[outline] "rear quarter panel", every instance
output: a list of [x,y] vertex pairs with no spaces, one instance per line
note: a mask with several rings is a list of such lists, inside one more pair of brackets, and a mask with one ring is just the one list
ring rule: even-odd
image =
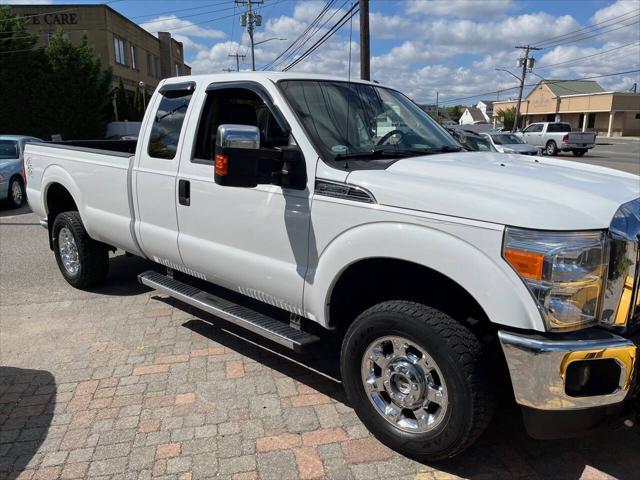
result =
[[131,226],[130,195],[130,165],[132,157],[114,155],[104,152],[37,144],[28,144],[25,151],[25,168],[27,175],[27,193],[31,208],[42,217],[46,217],[50,209],[46,199],[48,190],[53,184],[58,183],[67,189],[74,199],[86,229],[92,238],[133,253],[140,253],[133,238]]

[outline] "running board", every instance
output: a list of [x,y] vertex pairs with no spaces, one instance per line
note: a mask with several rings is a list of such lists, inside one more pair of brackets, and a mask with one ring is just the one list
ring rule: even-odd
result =
[[147,271],[138,275],[138,281],[142,284],[166,294],[174,298],[239,326],[288,348],[299,352],[306,346],[320,340],[317,336],[295,329],[289,325],[243,306],[229,301],[167,276],[154,271]]

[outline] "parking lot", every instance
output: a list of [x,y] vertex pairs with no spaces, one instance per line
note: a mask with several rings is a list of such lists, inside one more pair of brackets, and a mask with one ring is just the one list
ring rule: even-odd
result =
[[[19,479],[115,478],[122,479],[340,479],[443,479],[447,478],[506,479],[566,478],[571,479],[636,478],[640,467],[640,429],[612,426],[590,436],[560,441],[534,441],[526,435],[514,402],[505,395],[487,432],[468,452],[450,461],[429,465],[418,464],[391,451],[372,438],[345,400],[330,348],[298,356],[136,284],[136,274],[154,266],[148,262],[119,254],[111,259],[108,283],[91,293],[73,289],[62,279],[37,217],[25,207],[17,211],[0,209],[0,478]],[[579,161],[640,173],[640,142],[614,141],[598,146]],[[558,157],[574,162],[574,156],[564,154]]]

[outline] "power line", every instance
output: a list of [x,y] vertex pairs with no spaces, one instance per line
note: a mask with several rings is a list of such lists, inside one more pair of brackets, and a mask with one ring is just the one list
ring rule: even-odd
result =
[[328,32],[327,32],[298,58],[283,69],[283,71],[287,71],[303,61],[331,37],[359,11],[358,4],[356,3],[334,24]]
[[555,66],[562,65],[575,62],[581,60],[598,56],[618,50],[628,47],[632,45],[636,44],[640,45],[639,41],[635,41],[627,44],[623,45],[607,50],[597,53],[590,55],[579,57],[564,61],[552,64],[545,65],[536,67],[538,70],[550,68]]
[[328,10],[335,2],[337,0],[329,0],[325,2],[324,6],[314,19],[294,41],[288,46],[275,58],[270,62],[263,67],[262,70],[267,70],[275,64],[279,60],[285,55],[289,52],[294,52],[297,48],[298,43],[302,40],[313,27],[315,27]]
[[578,38],[572,39],[558,43],[544,46],[543,48],[554,48],[558,46],[571,44],[572,43],[576,43],[608,33],[633,26],[639,23],[639,20],[632,21],[633,22],[619,26],[615,28],[612,28],[608,30],[604,30],[594,34]]
[[[129,17],[127,18],[133,19],[137,19],[141,18],[158,16],[170,14],[178,12],[191,11],[206,8],[217,6],[225,4],[228,4],[228,0],[223,0],[214,4],[208,4],[197,6],[198,7],[182,8],[176,11],[175,9],[166,11],[147,14]],[[202,15],[206,12],[201,12]]]
[[[295,48],[285,55],[282,59],[272,66],[273,69],[278,68],[296,56],[307,43],[331,21],[337,14],[341,12],[349,0],[344,0],[340,7],[334,10],[329,17],[325,19],[322,24],[318,23],[323,19],[324,15],[320,17],[314,28]],[[329,12],[328,8],[325,15]]]
[[537,46],[541,46],[546,43],[554,43],[560,39],[567,37],[573,36],[581,32],[583,34],[592,31],[595,27],[600,28],[609,28],[607,27],[598,27],[599,25],[603,25],[631,14],[640,11],[640,8],[638,8],[620,15],[616,16],[604,21],[593,24],[588,26],[582,27],[578,29],[564,34],[552,37],[546,38],[534,44]]
[[[451,103],[469,99],[477,98],[482,96],[495,94],[519,88],[519,86],[513,86],[494,91],[478,93],[476,94],[464,97],[460,97],[442,101],[439,103]],[[546,81],[546,84],[556,84],[568,81],[572,81],[591,80],[591,79],[608,77],[640,72],[640,69],[632,70],[601,75],[580,78],[567,80]],[[525,87],[530,87],[538,85],[539,81],[538,83],[525,85]],[[515,102],[517,100],[511,100]]]

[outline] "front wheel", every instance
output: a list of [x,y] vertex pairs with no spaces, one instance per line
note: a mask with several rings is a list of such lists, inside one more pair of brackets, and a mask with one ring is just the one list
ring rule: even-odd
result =
[[59,269],[67,282],[76,288],[83,289],[102,283],[108,272],[109,261],[107,248],[102,244],[92,239],[86,232],[78,211],[62,212],[55,217],[52,231],[54,252]]
[[573,149],[572,151],[573,155],[577,157],[581,157],[584,156],[587,151],[588,150],[580,149]]
[[11,179],[9,186],[8,197],[10,207],[15,209],[19,208],[23,205],[26,198],[26,193],[23,181],[18,177],[16,176]]
[[550,156],[556,155],[558,151],[557,148],[555,141],[551,140],[546,145],[545,149],[545,153]]
[[452,457],[470,446],[485,429],[491,418],[494,404],[492,383],[489,379],[489,369],[485,363],[483,346],[471,331],[444,313],[425,305],[406,301],[391,301],[378,304],[361,314],[350,327],[344,339],[341,354],[341,370],[343,383],[349,399],[360,419],[375,436],[386,445],[408,457],[421,461],[432,461]]

